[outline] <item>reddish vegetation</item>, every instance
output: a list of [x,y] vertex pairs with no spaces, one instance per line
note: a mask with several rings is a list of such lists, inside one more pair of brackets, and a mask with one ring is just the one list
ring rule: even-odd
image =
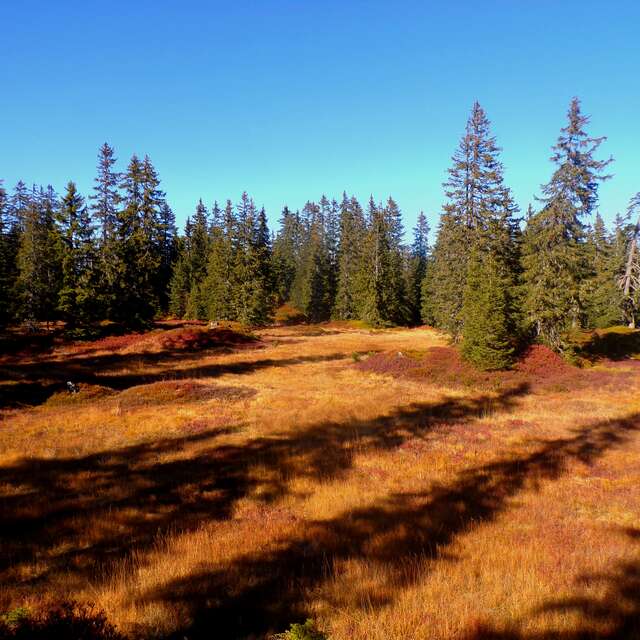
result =
[[253,336],[226,328],[209,329],[205,327],[190,325],[164,331],[154,331],[146,333],[132,333],[120,336],[110,336],[96,341],[75,343],[72,351],[77,355],[101,351],[119,352],[126,351],[152,352],[169,350],[174,351],[193,351],[202,349],[231,347],[236,348],[247,346],[259,347],[261,343]]
[[529,384],[533,388],[555,391],[566,391],[570,388],[600,387],[612,384],[619,386],[630,383],[632,376],[631,372],[617,371],[609,371],[598,369],[581,369],[571,365],[546,346],[540,345],[531,345],[522,355],[510,371],[482,372],[463,360],[458,350],[453,347],[431,347],[421,355],[408,355],[401,353],[378,353],[356,364],[356,368],[374,373],[390,375],[394,377],[408,377],[428,380],[439,386],[487,389],[497,389],[524,383]]
[[190,379],[188,380],[181,380],[163,381],[150,384],[131,387],[120,393],[118,399],[122,406],[157,405],[155,404],[202,401],[216,400],[233,401],[254,396],[255,390],[245,387],[234,387],[203,383]]
[[574,373],[577,369],[569,364],[558,355],[546,346],[537,344],[529,346],[515,365],[514,369],[523,373],[534,376],[539,376],[552,377]]

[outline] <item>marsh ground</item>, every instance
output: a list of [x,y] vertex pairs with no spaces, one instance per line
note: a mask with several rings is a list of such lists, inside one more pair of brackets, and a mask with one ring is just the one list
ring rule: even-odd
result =
[[[123,632],[151,637],[200,638],[259,638],[311,616],[332,639],[543,638],[638,638],[640,630],[640,371],[637,360],[606,361],[580,373],[534,354],[514,374],[474,377],[457,362],[444,336],[426,328],[372,332],[343,325],[271,327],[257,332],[257,340],[175,323],[152,332],[7,354],[0,359],[0,610],[71,598],[96,603]],[[64,390],[67,379],[81,386],[77,395]]]

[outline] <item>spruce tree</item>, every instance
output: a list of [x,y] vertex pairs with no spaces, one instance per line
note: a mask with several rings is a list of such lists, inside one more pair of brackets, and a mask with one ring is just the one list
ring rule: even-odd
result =
[[157,232],[155,214],[155,205],[149,191],[155,187],[150,187],[148,162],[141,162],[135,154],[131,160],[120,184],[123,206],[118,213],[116,231],[116,258],[119,271],[115,283],[117,304],[112,311],[112,318],[131,326],[144,326],[150,322],[159,309],[155,286],[155,278],[160,262],[157,250]]
[[301,227],[298,213],[293,213],[285,205],[280,220],[280,227],[273,246],[273,260],[274,286],[279,305],[290,301],[294,279],[300,263],[301,244]]
[[338,279],[334,315],[338,319],[355,319],[359,317],[360,297],[361,292],[358,287],[361,270],[362,250],[366,229],[364,217],[361,206],[353,196],[350,200],[344,192],[340,207],[340,240],[338,252]]
[[[509,256],[508,264],[515,270],[517,261],[517,246],[515,239],[518,223],[515,217],[517,210],[509,190],[504,184],[503,167],[499,159],[500,149],[490,131],[490,123],[482,107],[476,102],[467,123],[465,133],[453,157],[453,164],[449,171],[449,178],[444,185],[447,202],[444,207],[432,260],[423,288],[424,296],[430,301],[423,313],[423,320],[428,321],[432,320],[436,325],[450,333],[456,341],[460,336],[464,325],[463,301],[468,273],[469,248],[490,228],[500,236],[500,243],[493,243],[493,250]],[[512,276],[515,283],[515,272]]]
[[122,261],[122,255],[118,245],[122,238],[118,235],[119,219],[119,209],[121,202],[121,196],[118,188],[121,178],[120,173],[115,170],[116,159],[114,155],[114,150],[105,142],[100,149],[98,155],[97,175],[94,181],[93,194],[88,197],[91,202],[90,211],[98,233],[98,262],[97,266],[100,282],[95,303],[103,316],[111,318],[117,315],[118,298],[120,289],[120,280],[124,273],[124,265]]
[[463,314],[464,321],[463,340],[461,350],[464,358],[483,370],[505,369],[512,363],[514,348],[512,313],[510,298],[513,283],[508,266],[499,260],[499,254],[493,251],[489,243],[483,245],[481,241],[476,243],[470,254],[464,297]]
[[15,286],[17,274],[16,259],[19,243],[19,227],[10,205],[10,199],[0,180],[0,326],[5,325],[14,319],[15,308],[14,299],[11,294]]
[[426,276],[429,252],[428,238],[429,232],[429,225],[423,211],[421,211],[413,231],[413,241],[407,257],[406,277],[407,304],[409,312],[409,320],[411,324],[419,324],[421,319],[422,299],[422,284]]
[[61,202],[57,217],[62,241],[62,265],[61,286],[58,297],[58,309],[69,328],[88,325],[97,318],[95,300],[96,291],[95,250],[93,239],[93,230],[83,196],[78,193],[75,183],[70,181]]
[[17,257],[18,274],[15,287],[18,300],[20,317],[25,320],[34,322],[39,321],[49,322],[57,318],[57,303],[61,280],[61,239],[55,223],[56,211],[58,205],[55,193],[51,187],[46,190],[34,187],[26,208],[23,212],[23,227]]
[[619,323],[622,319],[622,293],[617,285],[617,281],[622,264],[615,252],[614,240],[608,233],[603,219],[598,212],[593,227],[589,231],[586,244],[586,250],[590,277],[583,282],[581,297],[585,305],[585,326],[592,328],[605,328]]
[[236,319],[247,326],[267,324],[271,320],[274,308],[275,298],[271,285],[265,275],[269,270],[270,254],[269,247],[265,244],[268,240],[268,235],[261,227],[253,200],[244,192],[237,207],[237,226],[236,247],[233,274],[234,284],[233,306]]
[[602,172],[612,159],[602,161],[595,159],[594,154],[605,138],[590,138],[584,129],[589,119],[581,113],[579,100],[575,97],[569,106],[567,126],[562,129],[557,143],[553,148],[552,161],[557,165],[550,182],[543,186],[543,208],[529,219],[523,243],[523,273],[524,293],[523,306],[527,321],[539,339],[556,350],[562,351],[566,345],[564,336],[569,329],[581,326],[586,301],[582,299],[581,283],[589,274],[589,266],[585,249],[585,227],[582,220],[592,213],[597,203],[598,184],[609,177]]

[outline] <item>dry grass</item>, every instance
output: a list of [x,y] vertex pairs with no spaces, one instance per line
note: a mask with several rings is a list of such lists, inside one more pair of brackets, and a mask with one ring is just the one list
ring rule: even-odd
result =
[[[258,340],[193,335],[205,327],[170,328],[150,334],[79,345],[56,345],[45,353],[16,354],[0,359],[0,517],[0,610],[65,599],[95,603],[123,633],[152,637],[199,638],[260,638],[312,616],[331,639],[495,638],[626,638],[640,635],[640,369],[632,362],[606,363],[559,379],[524,367],[498,384],[455,384],[456,367],[436,376],[450,360],[444,338],[430,329],[372,331],[346,325],[272,327],[259,332]],[[66,379],[80,384],[80,394],[63,391]],[[418,361],[419,367],[400,365],[396,359]]]

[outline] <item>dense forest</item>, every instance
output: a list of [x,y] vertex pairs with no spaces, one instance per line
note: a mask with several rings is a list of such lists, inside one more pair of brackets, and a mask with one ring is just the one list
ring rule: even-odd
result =
[[294,212],[285,206],[275,235],[269,230],[266,213],[244,192],[237,203],[229,200],[207,206],[200,200],[180,235],[151,159],[133,156],[124,171],[118,171],[114,150],[106,143],[100,148],[94,190],[84,198],[71,181],[60,195],[52,187],[28,186],[20,180],[11,193],[0,182],[0,324],[63,321],[69,335],[86,336],[97,323],[106,320],[139,329],[163,313],[191,319],[236,320],[247,325],[269,324],[278,305],[289,303],[311,321],[356,319],[377,326],[429,324],[449,332],[468,360],[487,370],[508,367],[520,346],[536,339],[561,352],[567,349],[567,335],[572,329],[605,327],[623,322],[634,325],[638,316],[640,264],[636,247],[640,193],[632,198],[627,212],[618,216],[609,230],[598,211],[598,189],[613,159],[597,159],[603,137],[591,137],[578,99],[572,99],[566,123],[552,149],[553,173],[523,216],[504,180],[499,148],[483,108],[475,102],[444,184],[446,199],[433,245],[429,243],[429,226],[423,212],[418,215],[411,242],[406,244],[401,211],[394,198],[362,204],[346,193],[336,200],[323,196]]

